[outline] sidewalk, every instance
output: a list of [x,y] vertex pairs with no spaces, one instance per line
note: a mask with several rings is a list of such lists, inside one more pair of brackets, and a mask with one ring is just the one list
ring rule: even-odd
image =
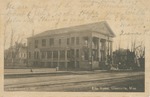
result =
[[27,75],[42,74],[87,74],[98,73],[102,73],[106,72],[104,73],[117,72],[134,72],[130,70],[124,70],[126,71],[122,70],[124,71],[118,70],[109,70],[111,71],[105,70],[101,70],[87,71],[56,71],[56,69],[54,68],[41,68],[37,69],[32,69],[32,72],[31,69],[5,69],[4,71],[4,75]]
[[4,75],[9,75],[7,76],[11,75],[9,76],[14,75],[33,75],[37,74],[35,75],[42,74],[90,74],[95,73],[106,72],[106,70],[101,70],[87,71],[56,71],[56,69],[54,68],[42,68],[38,69],[32,69],[32,72],[31,69],[5,69],[4,72],[5,70]]
[[51,68],[53,69],[49,68],[51,69],[47,68],[42,68],[40,69],[32,69],[32,72],[31,69],[5,69],[4,72],[5,75],[16,75],[19,74],[19,75],[23,74],[21,75],[26,74],[44,74],[53,73],[51,74],[58,73],[65,73],[69,71],[56,71],[56,69]]

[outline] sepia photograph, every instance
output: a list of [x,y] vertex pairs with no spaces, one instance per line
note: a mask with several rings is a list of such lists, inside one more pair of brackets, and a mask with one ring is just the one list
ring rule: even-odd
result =
[[149,51],[148,38],[150,35],[150,8],[146,0],[142,1],[132,0],[42,0],[44,1],[36,0],[7,0],[2,2],[1,21],[2,19],[2,28],[3,41],[1,46],[3,46],[2,70],[3,72],[2,76],[3,82],[2,86],[4,92],[9,92],[13,93],[22,92],[28,93],[35,92],[39,93],[46,92],[51,93],[55,92],[66,93],[107,93],[149,93],[148,75],[149,59],[147,62]]
[[5,50],[4,71],[5,72],[4,79],[5,85],[4,87],[6,91],[15,91],[19,90],[24,91],[72,91],[76,92],[81,91],[114,91],[140,92],[144,92],[144,77],[145,55],[145,51],[144,40],[139,41],[134,38],[128,41],[126,49],[121,47],[121,38],[118,42],[118,45],[113,52],[113,40],[116,36],[106,21],[82,25],[64,28],[45,31],[35,35],[32,32],[32,36],[27,38],[27,44],[16,41],[14,45],[12,45],[13,39],[13,29],[11,33],[10,43],[10,47]]

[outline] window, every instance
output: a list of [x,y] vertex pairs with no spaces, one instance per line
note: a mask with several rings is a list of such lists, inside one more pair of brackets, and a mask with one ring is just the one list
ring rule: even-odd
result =
[[46,46],[46,39],[42,39],[42,46]]
[[35,40],[35,48],[38,48],[38,40]]
[[75,37],[71,37],[71,44],[74,44],[75,41]]
[[39,57],[39,52],[37,52],[37,60]]
[[36,52],[34,52],[34,59],[36,59]]
[[54,38],[50,38],[49,41],[49,45],[52,46],[54,45]]
[[54,51],[53,53],[53,57],[54,59],[58,59],[58,51]]
[[61,59],[65,59],[65,51],[63,50],[61,51],[60,52],[60,57]]
[[45,62],[41,62],[41,66],[45,66]]
[[29,56],[27,57],[31,58],[31,52],[29,52]]
[[67,39],[67,45],[71,44],[70,43],[70,39],[68,37]]
[[79,37],[76,37],[76,44],[79,45]]
[[47,67],[50,67],[51,69],[52,66],[51,62],[47,62]]
[[67,58],[70,58],[70,50],[67,50]]
[[53,68],[56,68],[58,64],[57,62],[53,62]]
[[39,52],[34,52],[34,59],[38,59],[39,57]]
[[79,61],[76,61],[76,68],[79,68]]
[[74,59],[74,54],[75,56],[74,49],[71,49],[70,51],[70,55],[71,59]]
[[59,62],[60,65],[58,66],[61,68],[65,68],[65,62]]
[[61,39],[59,39],[59,45],[61,45]]
[[47,58],[52,58],[52,51],[48,51],[47,54]]
[[46,52],[42,52],[41,58],[44,59],[46,56]]
[[76,52],[76,57],[79,58],[79,49],[77,49]]

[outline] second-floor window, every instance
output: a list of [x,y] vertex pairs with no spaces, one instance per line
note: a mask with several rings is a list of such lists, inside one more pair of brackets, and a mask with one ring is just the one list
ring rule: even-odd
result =
[[35,40],[35,48],[38,48],[38,40]]
[[31,58],[31,52],[29,52],[28,58]]
[[68,37],[67,39],[67,45],[71,44],[70,43],[70,39]]
[[75,37],[71,37],[71,44],[73,45],[75,41]]
[[76,44],[79,45],[79,37],[76,37]]
[[46,46],[46,39],[42,39],[42,46]]
[[88,37],[83,37],[84,45],[84,46],[88,46],[88,39],[89,41]]
[[61,45],[61,39],[59,39],[59,45]]
[[50,38],[49,41],[49,45],[52,46],[54,45],[54,38]]

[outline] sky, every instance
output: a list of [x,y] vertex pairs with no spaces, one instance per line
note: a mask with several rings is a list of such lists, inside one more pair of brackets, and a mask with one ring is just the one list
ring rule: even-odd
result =
[[115,34],[116,36],[113,40],[113,50],[114,50],[118,49],[119,45],[121,48],[130,48],[131,44],[131,42],[136,41],[136,46],[137,46],[144,43],[145,36],[150,35],[150,8],[148,4],[150,4],[150,2],[145,0],[5,0],[7,1],[3,3],[3,9],[1,15],[2,22],[4,25],[3,24],[4,42],[4,48],[6,49],[10,47],[11,41],[11,36],[13,31],[13,39],[12,43],[15,44],[15,41],[26,43],[28,37],[32,36],[32,33],[37,34],[47,30],[56,29],[66,27],[74,26],[78,25],[91,23],[103,21],[107,21],[109,25]]

